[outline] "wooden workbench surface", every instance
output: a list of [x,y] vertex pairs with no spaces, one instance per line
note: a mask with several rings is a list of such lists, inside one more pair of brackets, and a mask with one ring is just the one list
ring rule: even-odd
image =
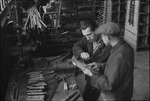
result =
[[[64,87],[64,83],[61,79],[61,82],[60,80],[55,91],[51,100],[52,101],[64,101],[65,98],[69,95],[76,91],[80,93],[78,89],[69,89],[66,91],[65,92],[63,85]],[[6,101],[13,101],[13,90],[14,90],[13,88],[14,72],[13,72],[10,78],[8,86],[6,95],[5,100]],[[17,101],[27,101],[27,88],[26,86],[22,86],[20,91],[18,99],[20,99]],[[74,76],[71,76],[67,78],[66,81],[68,84],[75,83],[75,79]],[[23,76],[23,78],[19,80],[23,80],[21,81],[22,83],[22,85],[26,85],[28,82],[27,83],[28,79],[27,76]],[[83,100],[81,96],[81,95],[74,101],[83,101]],[[58,76],[62,76],[60,75],[58,74]]]
[[[63,85],[64,82],[63,81],[59,83],[54,95],[51,101],[64,101],[66,97],[69,96],[71,94],[76,91],[80,93],[79,89],[75,89],[75,90],[69,89],[68,91],[64,91],[63,87],[64,88]],[[83,101],[81,94],[75,101]],[[74,77],[70,77],[71,82],[76,82],[74,81],[75,80]],[[69,80],[68,81],[69,81]],[[68,82],[69,83],[69,82]]]

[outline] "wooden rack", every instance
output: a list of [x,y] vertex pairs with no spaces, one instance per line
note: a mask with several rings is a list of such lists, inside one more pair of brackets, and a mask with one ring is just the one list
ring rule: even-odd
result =
[[112,21],[117,23],[121,25],[122,29],[124,30],[125,21],[126,9],[126,0],[101,0],[100,3],[99,9],[97,11],[98,15],[97,13],[97,19],[100,25],[101,24],[106,23]]
[[134,51],[138,51],[142,49],[146,49],[149,48],[149,42],[148,44],[149,40],[149,0],[128,0],[127,7],[127,13],[125,25],[125,33],[124,38],[128,43],[132,45],[132,47],[136,50]]

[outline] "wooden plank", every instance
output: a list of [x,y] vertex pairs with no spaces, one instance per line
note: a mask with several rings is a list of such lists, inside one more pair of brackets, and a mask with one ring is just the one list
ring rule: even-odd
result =
[[[146,15],[145,16],[140,14],[140,5],[141,7],[140,2],[141,1],[137,0],[135,2],[134,18],[133,21],[134,21],[133,25],[129,24],[129,23],[128,19],[130,14],[129,13],[130,5],[130,1],[128,1],[127,10],[126,20],[125,24],[125,28],[133,32],[134,34],[135,32],[137,36],[138,35],[138,31],[140,28],[139,27],[139,23],[141,23],[141,21],[147,22],[147,21],[149,17]],[[142,19],[139,18],[143,17],[142,18]],[[146,24],[145,28],[147,26]]]
[[137,41],[139,41],[135,38],[130,36],[134,35],[132,34],[134,33],[127,31],[129,30],[125,30],[125,32],[124,39],[133,47],[136,52],[137,50]]
[[127,29],[125,29],[125,35],[127,35],[131,37],[133,39],[137,39],[137,33],[135,33],[131,30]]

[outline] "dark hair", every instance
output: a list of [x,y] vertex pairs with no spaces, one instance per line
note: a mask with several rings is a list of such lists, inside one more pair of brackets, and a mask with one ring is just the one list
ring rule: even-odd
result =
[[96,21],[92,20],[84,20],[80,21],[80,28],[83,29],[87,29],[85,28],[90,27],[91,31],[95,31],[96,27],[97,29],[97,25]]

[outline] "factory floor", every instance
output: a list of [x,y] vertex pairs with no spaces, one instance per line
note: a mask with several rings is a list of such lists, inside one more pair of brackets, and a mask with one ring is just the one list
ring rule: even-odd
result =
[[[149,100],[149,51],[141,51],[139,52],[135,52],[135,62],[134,77],[134,88],[132,100],[137,101],[141,100],[142,101]],[[65,94],[62,94],[62,95],[61,94],[60,99],[65,98],[64,96],[61,96]],[[57,89],[62,91],[61,88],[62,90],[62,86]],[[83,101],[80,96],[79,100],[76,101]],[[7,101],[12,101],[10,100],[4,100]],[[58,96],[55,98],[59,98]],[[56,99],[52,100],[55,101],[55,100]],[[56,91],[57,93],[57,90]],[[7,99],[7,96],[6,97]]]
[[142,51],[140,52],[135,52],[135,62],[134,77],[134,90],[132,100],[143,100],[141,101],[145,100],[149,100],[149,51]]

